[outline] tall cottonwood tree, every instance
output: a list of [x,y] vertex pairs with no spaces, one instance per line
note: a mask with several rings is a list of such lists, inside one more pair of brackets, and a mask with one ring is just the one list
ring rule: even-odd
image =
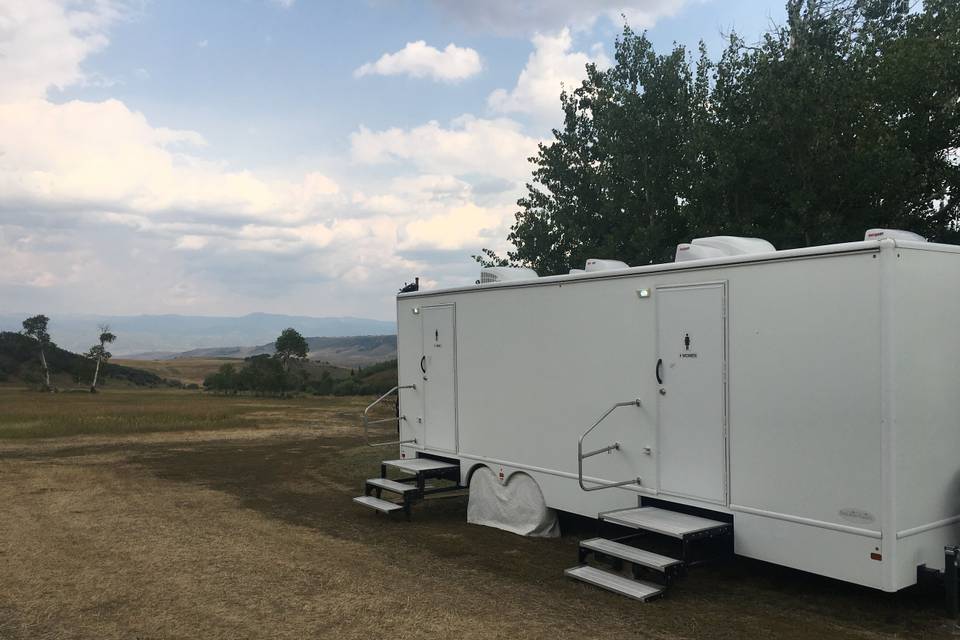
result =
[[95,368],[90,391],[95,394],[101,365],[106,363],[112,356],[110,352],[106,350],[106,345],[116,340],[116,335],[111,332],[109,325],[99,325],[99,331],[100,331],[98,344],[91,347],[86,356],[95,361]]
[[[732,234],[765,237],[781,249],[857,239],[871,226],[890,226],[913,230],[935,240],[957,242],[960,214],[960,52],[960,4],[953,0],[928,0],[913,12],[904,0],[788,0],[787,21],[751,46],[734,33],[718,62],[711,62],[702,44],[695,61],[682,46],[659,55],[646,37],[626,27],[615,45],[615,65],[605,70],[589,65],[583,85],[560,96],[565,121],[532,159],[534,170],[508,238],[516,248],[507,255],[509,262],[532,266],[543,274],[561,273],[591,257],[614,257],[635,265],[670,259],[675,244],[700,235]],[[505,260],[487,250],[477,260],[490,265]]]
[[36,341],[38,347],[42,370],[44,377],[44,390],[49,391],[53,389],[50,380],[50,372],[46,357],[45,351],[51,344],[50,336],[48,330],[49,318],[42,314],[27,318],[22,324],[23,328],[22,333]]

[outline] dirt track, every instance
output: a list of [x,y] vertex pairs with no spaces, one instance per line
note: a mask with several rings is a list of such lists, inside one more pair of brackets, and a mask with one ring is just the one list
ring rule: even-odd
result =
[[890,595],[748,561],[695,569],[662,601],[643,605],[563,579],[562,570],[576,561],[576,535],[557,540],[532,540],[464,523],[465,499],[448,499],[417,507],[412,523],[377,516],[350,503],[364,477],[377,474],[378,452],[364,448],[352,427],[352,405],[316,425],[126,436],[98,436],[0,444],[0,639],[56,638],[153,639],[179,638],[552,638],[705,637],[837,638],[950,637],[936,600],[913,593]]

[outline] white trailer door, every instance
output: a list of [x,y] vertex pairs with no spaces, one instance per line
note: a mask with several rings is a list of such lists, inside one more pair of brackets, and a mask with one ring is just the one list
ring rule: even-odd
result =
[[707,284],[661,287],[656,289],[658,353],[657,369],[659,409],[659,489],[661,493],[725,504],[727,499],[726,396],[726,283]]
[[424,443],[426,448],[452,452],[457,451],[456,422],[455,317],[454,305],[421,308],[423,355],[421,361],[423,392]]

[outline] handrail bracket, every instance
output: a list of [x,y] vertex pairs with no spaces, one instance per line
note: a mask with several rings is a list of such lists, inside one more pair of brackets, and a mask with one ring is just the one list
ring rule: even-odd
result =
[[368,446],[375,447],[403,444],[417,443],[417,439],[399,440],[384,442],[371,442],[369,434],[369,426],[375,424],[387,422],[399,422],[407,418],[403,415],[399,415],[395,417],[375,420],[370,420],[369,413],[374,407],[395,393],[399,394],[399,390],[404,389],[417,389],[415,384],[408,385],[399,385],[394,387],[382,395],[369,405],[365,409],[363,413],[363,425],[365,442]]
[[588,429],[580,436],[578,444],[578,481],[582,491],[593,491],[636,484],[641,485],[643,480],[639,477],[617,482],[609,482],[594,480],[589,481],[595,486],[588,487],[584,484],[583,469],[583,460],[601,454],[621,450],[620,442],[615,442],[609,445],[584,453],[583,448],[584,439],[610,415],[619,408],[631,406],[642,407],[641,399],[635,399],[630,401],[616,403],[609,409]]

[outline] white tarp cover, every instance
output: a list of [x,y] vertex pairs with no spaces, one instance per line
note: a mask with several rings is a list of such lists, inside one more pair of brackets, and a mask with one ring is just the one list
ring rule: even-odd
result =
[[506,484],[502,484],[488,467],[482,467],[473,474],[470,483],[467,522],[497,528],[521,535],[535,537],[559,537],[560,530],[556,512],[546,506],[541,490],[534,479],[523,473],[517,473],[511,476]]

